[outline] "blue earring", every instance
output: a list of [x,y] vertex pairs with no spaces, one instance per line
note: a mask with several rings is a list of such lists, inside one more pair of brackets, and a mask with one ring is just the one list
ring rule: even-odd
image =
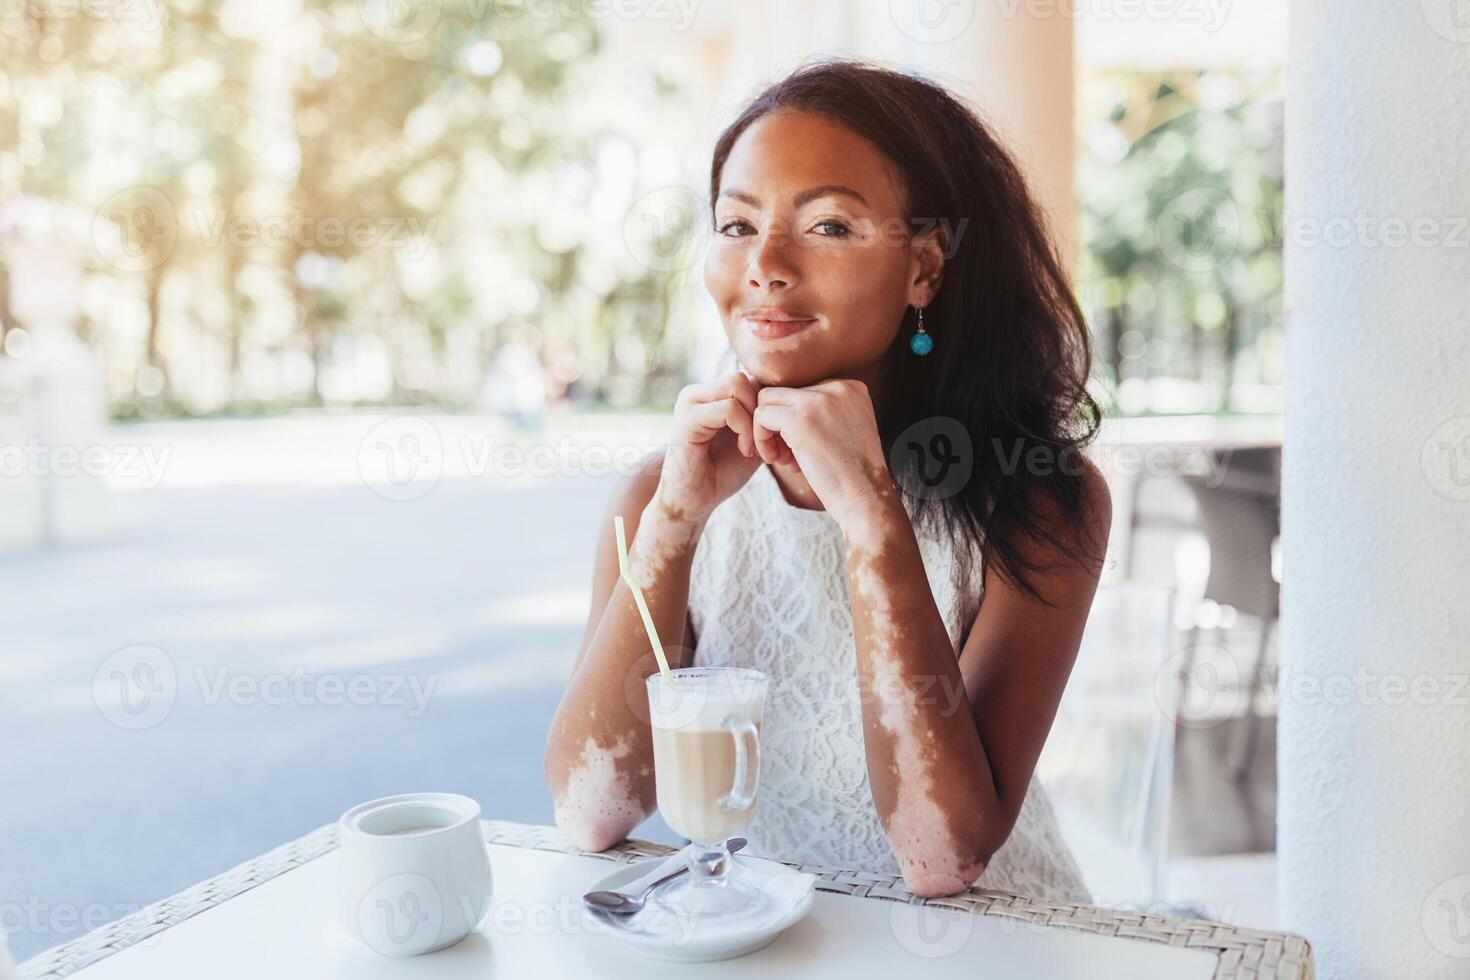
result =
[[924,322],[924,308],[917,308],[918,316],[918,325],[915,334],[911,337],[910,346],[913,353],[920,356],[927,355],[932,351],[934,344],[933,337],[925,331]]

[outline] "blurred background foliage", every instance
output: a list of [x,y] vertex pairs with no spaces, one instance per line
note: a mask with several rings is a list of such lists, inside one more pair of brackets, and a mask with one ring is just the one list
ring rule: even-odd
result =
[[1079,115],[1079,188],[1083,245],[1079,290],[1097,343],[1096,374],[1114,395],[1120,414],[1191,412],[1280,412],[1284,370],[1282,319],[1283,100],[1281,72],[1277,71],[1099,72],[1083,81]]
[[[682,145],[680,121],[699,111],[677,70],[608,63],[594,18],[485,15],[483,0],[445,2],[430,30],[375,4],[307,0],[298,8],[233,0],[156,0],[108,17],[61,15],[31,3],[0,19],[0,201],[26,194],[73,205],[117,229],[117,248],[90,248],[80,330],[103,361],[114,417],[262,412],[305,406],[382,404],[476,407],[498,350],[511,341],[536,353],[551,397],[592,405],[665,404],[688,378],[701,288],[691,263],[666,261],[669,243],[641,241],[635,210],[669,188],[700,188],[709,148]],[[1079,182],[1084,248],[1078,288],[1097,339],[1097,378],[1118,412],[1279,411],[1281,380],[1281,81],[1279,73],[1106,71],[1079,80]],[[24,328],[0,302],[1,357],[21,356]]]

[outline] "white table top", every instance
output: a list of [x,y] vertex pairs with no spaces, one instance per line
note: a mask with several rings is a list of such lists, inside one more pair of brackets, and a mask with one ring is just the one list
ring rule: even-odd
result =
[[702,964],[675,964],[645,959],[587,923],[580,912],[580,894],[616,867],[605,859],[493,844],[488,846],[496,884],[491,909],[476,933],[446,951],[408,959],[384,958],[357,944],[342,931],[335,917],[336,850],[323,855],[78,971],[83,980],[159,980],[208,977],[212,980],[331,980],[389,980],[406,977],[429,980],[603,976],[647,978],[736,977],[763,970],[787,978],[907,977],[921,969],[926,979],[1090,978],[1208,980],[1215,975],[1218,957],[1212,953],[1129,939],[1086,934],[1005,918],[818,891],[808,916],[760,951],[738,959]]

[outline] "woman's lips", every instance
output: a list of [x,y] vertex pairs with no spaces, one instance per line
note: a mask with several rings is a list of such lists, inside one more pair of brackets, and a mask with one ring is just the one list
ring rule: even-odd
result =
[[747,316],[746,322],[751,333],[762,340],[779,340],[797,334],[816,323],[816,318],[801,320],[765,320]]

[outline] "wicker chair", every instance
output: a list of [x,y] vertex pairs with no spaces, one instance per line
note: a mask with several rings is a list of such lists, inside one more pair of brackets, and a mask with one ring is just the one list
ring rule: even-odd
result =
[[[1246,676],[1243,735],[1235,742],[1231,767],[1236,779],[1244,779],[1254,754],[1258,726],[1253,722],[1254,706],[1262,686],[1264,662],[1272,629],[1280,618],[1280,585],[1272,571],[1272,548],[1280,533],[1280,449],[1252,449],[1233,452],[1217,485],[1195,475],[1182,477],[1193,493],[1210,548],[1210,570],[1204,597],[1258,619],[1260,626],[1253,660]],[[1200,629],[1196,623],[1192,641]]]

